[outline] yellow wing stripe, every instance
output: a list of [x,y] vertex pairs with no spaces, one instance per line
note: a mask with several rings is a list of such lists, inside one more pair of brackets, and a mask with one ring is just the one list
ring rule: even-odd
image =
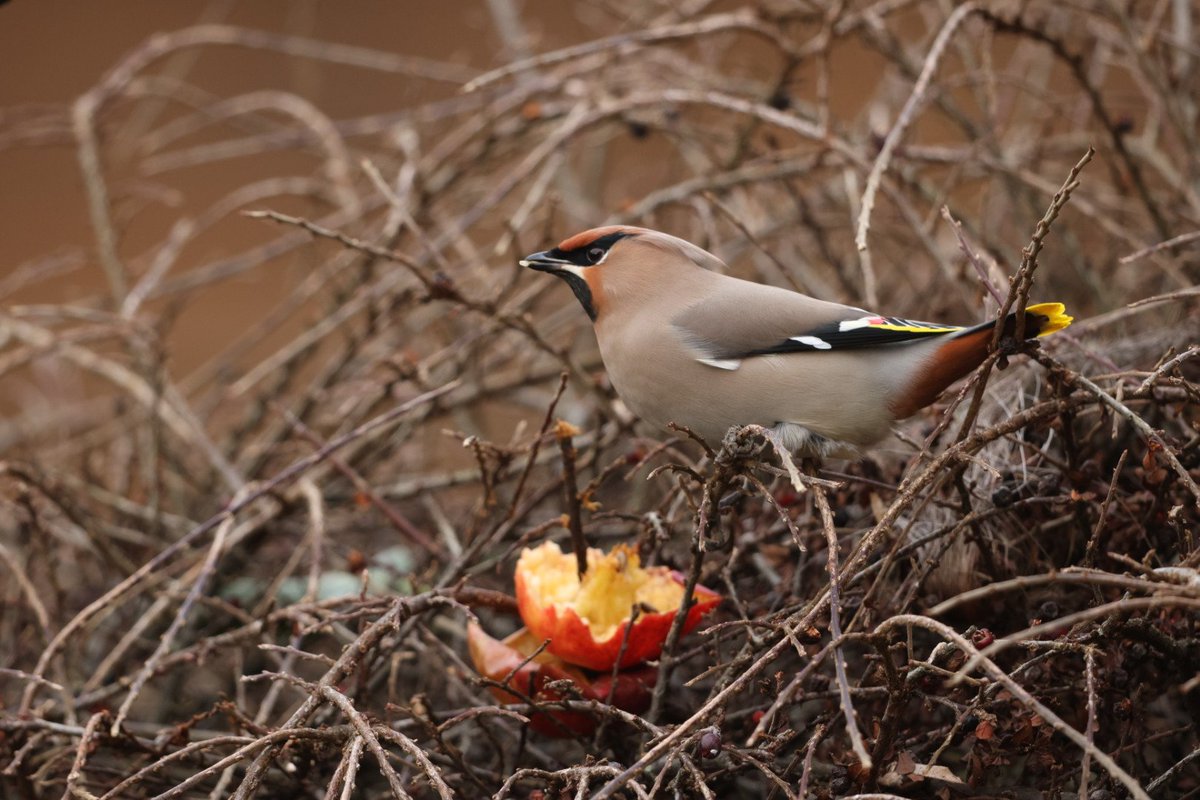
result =
[[916,323],[905,321],[900,321],[869,325],[872,330],[884,330],[917,333],[944,333],[962,330],[961,326],[940,325],[929,323]]

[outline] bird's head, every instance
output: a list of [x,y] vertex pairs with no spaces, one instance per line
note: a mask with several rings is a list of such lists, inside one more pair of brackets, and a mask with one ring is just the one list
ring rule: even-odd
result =
[[591,319],[595,321],[603,311],[606,301],[617,294],[630,295],[642,293],[653,284],[668,281],[667,271],[683,268],[708,267],[717,259],[705,251],[681,239],[656,231],[631,226],[613,225],[588,230],[565,239],[552,249],[531,254],[520,261],[520,265],[555,275],[566,281]]

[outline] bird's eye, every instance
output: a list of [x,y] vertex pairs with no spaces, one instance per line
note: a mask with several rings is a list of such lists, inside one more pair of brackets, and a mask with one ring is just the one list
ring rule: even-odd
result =
[[600,247],[592,247],[587,252],[587,258],[591,264],[598,264],[603,258],[606,251]]

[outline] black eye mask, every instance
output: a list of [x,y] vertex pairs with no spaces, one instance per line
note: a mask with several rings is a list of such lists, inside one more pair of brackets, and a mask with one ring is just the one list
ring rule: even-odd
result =
[[614,243],[632,234],[618,231],[597,238],[584,245],[565,251],[557,247],[550,250],[531,254],[520,262],[522,266],[553,274],[562,279],[568,284],[592,321],[596,321],[597,313],[590,288],[586,280],[563,266],[593,267],[603,262]]
[[[610,249],[617,241],[631,234],[623,232],[614,232],[598,238],[586,244],[567,251],[563,251],[556,247],[545,254],[549,258],[571,263],[577,266],[586,267],[594,266],[602,261]],[[600,250],[600,256],[595,254],[596,250]]]

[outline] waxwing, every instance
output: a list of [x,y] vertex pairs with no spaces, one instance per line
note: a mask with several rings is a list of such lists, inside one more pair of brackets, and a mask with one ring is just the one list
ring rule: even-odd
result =
[[[564,278],[593,322],[602,358],[612,383],[624,403],[643,420],[659,427],[669,422],[687,426],[714,445],[735,425],[757,424],[772,430],[778,440],[802,456],[850,455],[885,438],[895,422],[932,403],[946,387],[981,364],[989,351],[994,321],[967,328],[890,317],[725,275],[720,260],[694,244],[661,232],[626,226],[608,226],[585,231],[520,261],[521,265]],[[1026,308],[1025,334],[1029,339],[1063,329],[1072,322],[1061,303],[1042,303]],[[1006,326],[1015,325],[1015,314],[1008,315]]]

